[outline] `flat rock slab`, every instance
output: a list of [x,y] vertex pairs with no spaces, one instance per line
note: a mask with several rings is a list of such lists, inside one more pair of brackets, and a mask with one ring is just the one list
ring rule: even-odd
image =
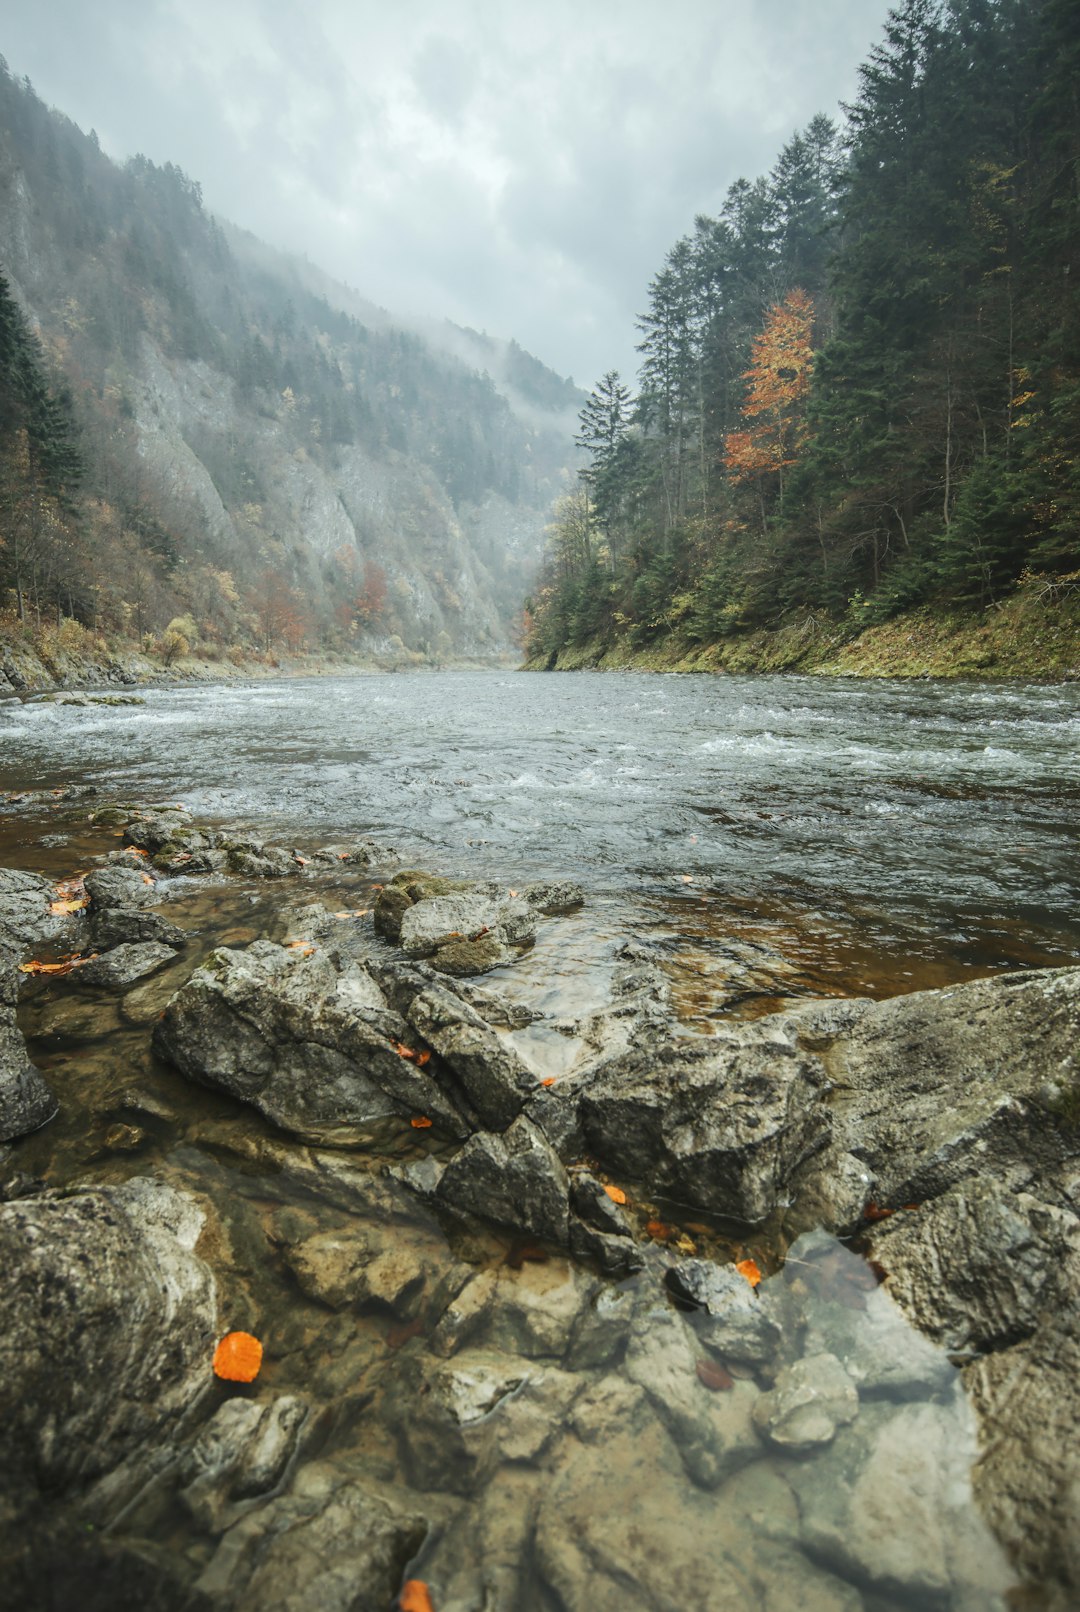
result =
[[153,941],[137,944],[122,944],[82,965],[78,972],[77,978],[80,984],[115,991],[123,990],[140,980],[147,978],[175,960],[178,954],[175,949],[160,942]]
[[24,1039],[16,1024],[16,1008],[18,976],[15,966],[8,957],[0,952],[0,1143],[34,1132],[55,1115],[59,1106],[43,1077],[29,1059]]

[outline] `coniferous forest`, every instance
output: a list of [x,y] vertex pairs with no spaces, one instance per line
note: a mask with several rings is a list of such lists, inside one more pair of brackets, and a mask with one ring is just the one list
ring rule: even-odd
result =
[[574,645],[645,647],[673,634],[684,646],[730,640],[757,628],[835,623],[853,632],[912,609],[982,612],[1034,578],[1050,600],[1076,592],[1080,559],[1080,34],[1074,0],[902,0],[859,72],[858,92],[838,123],[819,115],[788,140],[768,175],[732,184],[718,217],[698,217],[653,278],[639,326],[641,363],[635,390],[613,371],[602,378],[581,413],[578,441],[588,460],[577,489],[556,508],[541,581],[530,600],[529,652],[535,663]]

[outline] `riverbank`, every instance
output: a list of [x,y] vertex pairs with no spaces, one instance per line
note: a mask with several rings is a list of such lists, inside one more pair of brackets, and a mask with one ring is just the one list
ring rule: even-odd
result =
[[1057,598],[1036,583],[1023,588],[1002,603],[978,614],[916,610],[858,632],[849,624],[810,614],[781,628],[744,633],[706,644],[692,641],[679,627],[643,646],[635,647],[626,639],[599,638],[561,650],[553,661],[537,655],[526,661],[524,670],[626,670],[692,673],[747,674],[791,673],[874,678],[909,677],[980,679],[1024,678],[1052,682],[1080,680],[1080,594],[1075,590]]
[[9,694],[33,694],[59,690],[111,690],[202,683],[240,683],[268,679],[386,674],[405,671],[446,669],[469,670],[514,665],[509,655],[481,659],[467,657],[446,661],[401,648],[383,654],[330,652],[304,653],[266,652],[238,648],[183,654],[166,660],[131,643],[110,642],[68,621],[57,627],[0,631],[0,698]]

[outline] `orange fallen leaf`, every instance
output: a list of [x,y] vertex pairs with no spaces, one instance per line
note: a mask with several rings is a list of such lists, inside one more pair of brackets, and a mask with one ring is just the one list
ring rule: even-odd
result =
[[696,1374],[702,1385],[711,1391],[727,1391],[732,1389],[734,1385],[734,1379],[731,1375],[720,1363],[713,1360],[699,1359],[696,1363]]
[[415,1060],[417,1056],[416,1050],[400,1042],[392,1042],[391,1047],[401,1058],[411,1061]]
[[253,1335],[240,1331],[227,1334],[218,1343],[213,1356],[213,1370],[215,1375],[224,1380],[242,1382],[252,1382],[261,1368],[263,1352],[262,1344]]
[[430,1049],[425,1049],[424,1051],[417,1053],[415,1060],[418,1066],[423,1067],[430,1061],[432,1054]]
[[681,881],[685,884],[693,884],[693,877],[689,875],[681,875]]
[[432,1128],[433,1122],[428,1116],[418,1115],[411,1118],[410,1123],[413,1129],[421,1129]]
[[155,881],[151,875],[147,873],[142,873],[142,882],[147,885],[153,885]]
[[658,1240],[669,1240],[674,1234],[672,1227],[657,1219],[651,1219],[646,1222],[646,1231],[649,1237]]
[[863,1213],[864,1220],[871,1222],[877,1222],[890,1217],[895,1213],[893,1209],[881,1206],[871,1200],[866,1203]]
[[428,1587],[424,1581],[411,1579],[403,1585],[399,1599],[400,1612],[436,1612]]
[[512,889],[508,889],[508,894],[510,898],[517,898],[519,892]]
[[97,952],[82,956],[76,955],[54,962],[43,962],[34,960],[18,965],[19,971],[29,974],[63,975],[97,957]]
[[343,862],[348,860],[349,852],[343,853],[338,853],[338,860],[343,861]]
[[754,1289],[762,1282],[762,1272],[754,1260],[749,1258],[736,1262],[735,1268]]
[[548,1077],[541,1080],[540,1085],[544,1088],[552,1088],[556,1083],[556,1077]]
[[293,859],[298,865],[303,866],[309,865],[309,859],[297,854],[295,854]]
[[309,956],[314,954],[316,948],[313,943],[298,939],[288,943],[286,949],[298,952],[301,956]]
[[49,903],[49,912],[55,915],[68,915],[86,908],[89,903],[89,896],[80,900],[78,899],[59,900]]
[[149,854],[147,850],[133,846],[129,846],[125,848],[126,853],[141,857],[148,857]]
[[624,1205],[628,1202],[626,1193],[620,1188],[606,1183],[603,1190],[616,1205]]

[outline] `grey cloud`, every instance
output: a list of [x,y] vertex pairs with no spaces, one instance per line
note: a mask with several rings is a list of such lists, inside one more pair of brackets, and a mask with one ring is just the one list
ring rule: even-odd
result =
[[717,210],[731,181],[769,170],[787,135],[856,90],[856,69],[879,34],[889,0],[760,0],[737,7],[696,0],[536,0],[528,5],[496,0],[402,0],[394,10],[368,0],[99,0],[38,0],[9,17],[3,45],[13,71],[30,74],[40,94],[87,128],[95,126],[109,152],[177,162],[202,183],[208,206],[279,245],[296,250],[396,312],[450,318],[517,339],[555,367],[587,384],[612,364],[633,373],[634,320],[667,250],[700,212]]

